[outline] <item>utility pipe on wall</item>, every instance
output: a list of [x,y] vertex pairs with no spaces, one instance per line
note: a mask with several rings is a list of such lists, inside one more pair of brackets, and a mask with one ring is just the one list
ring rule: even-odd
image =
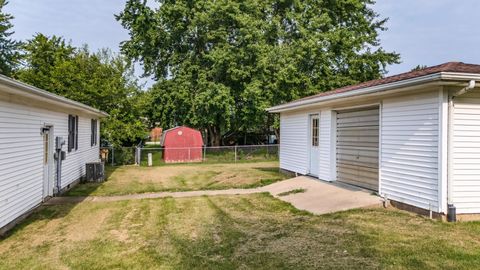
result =
[[61,137],[56,137],[55,148],[55,152],[54,156],[56,160],[56,178],[57,176],[56,183],[56,190],[55,195],[59,195],[61,192],[62,170],[62,161],[65,159],[66,155],[64,151],[62,151],[62,148],[65,143],[65,140]]

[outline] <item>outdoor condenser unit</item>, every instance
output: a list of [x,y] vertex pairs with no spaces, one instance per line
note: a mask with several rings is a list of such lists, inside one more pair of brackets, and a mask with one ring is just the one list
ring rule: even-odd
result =
[[92,162],[86,164],[86,182],[103,182],[105,177],[104,168],[104,163],[102,162]]

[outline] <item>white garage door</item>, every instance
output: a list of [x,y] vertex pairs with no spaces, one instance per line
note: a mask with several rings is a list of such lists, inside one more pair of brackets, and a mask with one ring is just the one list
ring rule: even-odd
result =
[[338,181],[378,191],[378,172],[379,116],[379,107],[369,108],[357,109],[337,112],[337,152],[336,156],[337,160],[337,181]]

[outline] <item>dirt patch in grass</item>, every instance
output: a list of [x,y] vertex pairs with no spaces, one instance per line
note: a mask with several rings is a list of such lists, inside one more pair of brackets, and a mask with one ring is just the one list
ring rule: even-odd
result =
[[219,164],[195,164],[179,165],[179,164],[157,167],[150,167],[125,166],[114,168],[109,168],[108,176],[108,180],[101,184],[81,184],[68,193],[69,196],[104,195],[116,195],[140,193],[166,191],[181,191],[211,189],[248,188],[266,185],[289,177],[279,172],[278,166],[278,162],[259,162],[257,163]]
[[103,208],[88,208],[80,207],[77,209],[75,209],[75,216],[81,216],[82,218],[71,220],[67,217],[64,223],[68,223],[69,225],[62,229],[64,235],[66,239],[73,241],[86,241],[90,240],[95,239],[107,220],[111,214],[109,209]]
[[277,194],[277,196],[280,196],[281,197],[290,195],[299,193],[303,193],[307,191],[306,189],[300,188],[299,189],[295,189]]
[[[184,198],[172,198],[101,203],[84,202],[76,205],[49,206],[36,213],[0,243],[0,269],[93,269],[280,269],[375,269],[382,268],[405,269],[445,268],[454,269],[475,269],[480,263],[480,222],[451,224],[443,223],[393,209],[361,209],[320,216],[316,216],[295,209],[290,205],[265,194]],[[75,231],[88,230],[85,236],[71,236]],[[88,224],[100,220],[89,229]]]

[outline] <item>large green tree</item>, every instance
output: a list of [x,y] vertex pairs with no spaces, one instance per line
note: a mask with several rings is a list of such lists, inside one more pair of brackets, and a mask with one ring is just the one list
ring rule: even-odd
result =
[[384,73],[386,65],[399,62],[399,55],[393,52],[386,52],[380,45],[378,33],[385,30],[385,20],[372,10],[373,0],[242,0],[238,1],[220,0],[156,0],[158,6],[154,7],[143,0],[127,0],[125,9],[116,17],[129,32],[130,39],[122,43],[121,49],[128,59],[143,64],[145,75],[152,75],[159,81],[150,92],[154,110],[149,113],[153,121],[159,121],[167,127],[176,124],[185,124],[208,130],[210,144],[219,145],[221,133],[230,130],[243,132],[264,130],[273,124],[272,116],[264,112],[267,107],[342,86],[381,77]]
[[13,32],[12,30],[13,26],[11,22],[13,16],[9,14],[4,12],[4,8],[9,3],[5,0],[0,0],[0,73],[7,76],[11,76],[12,72],[17,64],[19,56],[19,50],[20,43],[12,38]]
[[141,119],[139,100],[142,100],[141,92],[132,71],[121,56],[116,56],[108,50],[102,50],[96,53],[90,53],[87,47],[77,48],[65,42],[63,38],[55,36],[49,37],[41,34],[37,34],[23,45],[23,67],[16,73],[16,77],[25,82],[46,90],[83,103],[107,112],[110,116],[102,122],[102,137],[115,145],[131,145],[146,135],[146,128]]

